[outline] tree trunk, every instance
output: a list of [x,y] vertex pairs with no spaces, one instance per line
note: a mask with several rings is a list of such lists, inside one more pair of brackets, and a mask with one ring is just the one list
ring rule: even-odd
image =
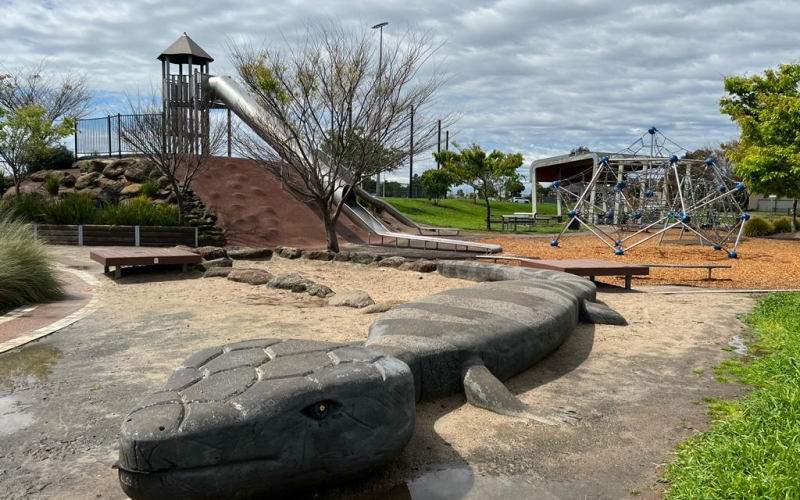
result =
[[183,221],[184,209],[183,203],[184,199],[184,194],[174,177],[170,176],[170,183],[173,193],[176,198],[177,207],[178,211],[178,223],[182,224]]
[[490,203],[488,199],[488,196],[484,196],[484,200],[486,208],[486,227],[487,231],[491,231],[491,208]]
[[22,178],[21,177],[15,170],[12,174],[15,189],[15,193],[17,197],[20,195],[20,187]]
[[794,233],[797,231],[796,222],[797,210],[797,206],[798,200],[794,199],[792,204],[791,215],[790,213],[791,232]]
[[330,210],[330,206],[325,203],[321,203],[319,204],[326,233],[327,243],[327,250],[332,252],[339,253],[338,237],[335,230],[336,221],[332,217]]
[[180,225],[183,221],[184,212],[183,199],[184,199],[182,193],[181,194],[179,190],[176,193],[176,200],[178,212],[178,222]]

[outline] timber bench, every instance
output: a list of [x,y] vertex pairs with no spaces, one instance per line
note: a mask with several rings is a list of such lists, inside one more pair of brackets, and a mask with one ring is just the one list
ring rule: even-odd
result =
[[512,214],[502,214],[498,217],[492,217],[489,224],[501,224],[501,230],[505,231],[510,230],[517,231],[517,227],[521,226],[530,228],[534,226],[543,224],[550,225],[554,223],[560,223],[563,221],[562,216],[552,215],[533,214],[526,212],[520,212]]
[[555,223],[563,223],[563,217],[558,215],[541,215],[537,214],[534,218],[537,222],[542,222],[548,225]]
[[506,215],[502,215],[502,230],[505,231],[506,229],[516,231],[518,226],[528,227],[529,228],[535,226],[537,221],[534,218],[526,216]]
[[642,263],[637,265],[652,267],[679,268],[704,268],[708,270],[708,274],[707,278],[708,280],[712,279],[712,269],[728,269],[732,267],[731,265],[723,264],[682,264],[660,263]]
[[472,258],[483,260],[490,260],[494,263],[498,263],[498,261],[511,261],[520,262],[524,267],[524,263],[531,263],[540,260],[535,258],[512,255],[477,255]]
[[198,264],[202,262],[202,257],[194,253],[173,248],[121,248],[117,249],[100,249],[90,251],[90,258],[104,266],[104,272],[109,274],[111,266],[115,266],[115,279],[119,279],[121,275],[121,267],[126,266],[145,266],[182,264],[184,273],[188,268],[188,264]]
[[483,256],[475,256],[476,259],[492,259],[495,263],[499,260],[509,260],[519,262],[521,266],[526,267],[559,271],[586,277],[595,282],[597,276],[623,276],[625,289],[630,290],[632,283],[632,275],[649,275],[649,269],[646,264],[631,264],[607,261],[598,259],[556,259],[548,260],[508,255],[485,255]]
[[497,224],[503,224],[503,220],[501,217],[497,216],[493,217],[492,217],[487,221],[489,222],[489,226]]

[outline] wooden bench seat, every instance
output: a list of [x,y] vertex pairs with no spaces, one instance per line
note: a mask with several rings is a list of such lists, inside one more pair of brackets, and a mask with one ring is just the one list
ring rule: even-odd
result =
[[719,269],[730,268],[733,266],[726,264],[688,264],[666,263],[641,263],[637,265],[652,267],[677,268],[704,268],[708,270],[708,280],[712,279],[712,269]]
[[121,278],[121,267],[126,266],[145,266],[182,264],[184,273],[187,269],[189,264],[198,264],[202,262],[202,257],[194,253],[173,248],[139,248],[98,249],[90,251],[90,258],[104,266],[104,272],[109,273],[111,266],[115,266],[115,279]]
[[594,283],[596,276],[623,276],[626,289],[631,289],[632,275],[649,275],[649,268],[644,264],[632,264],[615,262],[598,259],[539,259],[510,255],[486,255],[474,257],[478,259],[492,259],[495,263],[499,260],[510,260],[519,262],[521,266],[533,268],[554,270],[587,277]]
[[490,260],[495,263],[499,261],[513,261],[523,263],[528,262],[528,263],[540,260],[535,258],[519,256],[511,255],[478,255],[473,258],[484,260]]

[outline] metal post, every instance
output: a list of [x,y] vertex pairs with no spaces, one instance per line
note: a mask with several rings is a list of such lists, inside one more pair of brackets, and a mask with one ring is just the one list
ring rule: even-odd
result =
[[[437,153],[441,152],[441,120],[438,120],[437,125]],[[440,167],[440,165],[438,159],[437,162],[437,171]]]
[[[379,29],[380,34],[379,37],[379,63],[378,72],[379,86],[382,79],[382,30],[384,26],[388,25],[388,22],[380,22],[371,27],[374,29]],[[380,176],[380,171],[378,171],[376,177],[376,196],[380,196],[380,189],[381,185]],[[381,114],[382,116],[382,109]]]
[[408,197],[409,199],[413,198],[413,167],[414,145],[414,109],[413,104],[410,109],[410,149],[409,164],[410,170],[409,174]]
[[112,149],[112,136],[111,121],[111,117],[109,114],[107,117],[107,125],[108,147],[108,155],[110,158],[113,154]]
[[78,157],[78,136],[79,130],[78,128],[79,120],[75,120],[74,131],[74,155],[76,161]]
[[232,135],[231,131],[232,115],[230,108],[228,108],[227,111],[227,156],[230,157],[232,156]]
[[120,159],[122,155],[121,130],[121,116],[118,112],[117,119],[118,122],[117,125],[118,152],[118,156]]

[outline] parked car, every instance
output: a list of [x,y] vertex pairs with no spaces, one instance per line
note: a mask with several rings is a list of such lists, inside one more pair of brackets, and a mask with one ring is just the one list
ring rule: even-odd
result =
[[511,201],[515,203],[531,203],[531,202],[530,198],[524,197],[513,197]]

